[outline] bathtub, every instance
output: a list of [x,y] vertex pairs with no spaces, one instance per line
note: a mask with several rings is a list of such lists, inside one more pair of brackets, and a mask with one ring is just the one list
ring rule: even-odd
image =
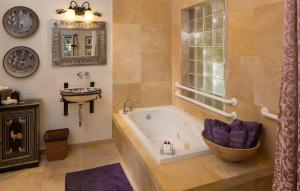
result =
[[[209,153],[209,150],[202,138],[201,133],[203,130],[203,123],[195,118],[174,106],[165,106],[161,107],[158,107],[135,109],[127,114],[123,114],[123,111],[118,111],[130,128],[135,132],[136,136],[140,139],[142,143],[150,153],[157,163],[162,164],[191,157]],[[174,145],[175,151],[175,155],[164,155],[160,153],[161,146],[164,141],[170,141]]]

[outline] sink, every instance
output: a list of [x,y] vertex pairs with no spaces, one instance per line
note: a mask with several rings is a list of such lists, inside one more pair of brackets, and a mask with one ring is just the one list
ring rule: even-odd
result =
[[99,98],[103,97],[101,95],[102,92],[100,88],[90,87],[76,87],[72,88],[65,88],[60,91],[60,93],[62,97],[61,102],[64,102],[64,115],[67,116],[68,114],[68,104],[73,103],[77,103],[79,106],[79,113],[78,117],[79,121],[79,127],[81,127],[83,121],[82,108],[84,104],[84,103],[89,102],[90,106],[90,113],[94,113],[94,100],[96,100],[99,96]]
[[83,87],[85,88],[79,87],[81,88],[66,88],[62,90],[61,89],[61,93],[63,100],[74,103],[84,104],[83,103],[95,100],[99,97],[97,96],[101,97],[101,90],[100,88],[90,87]]

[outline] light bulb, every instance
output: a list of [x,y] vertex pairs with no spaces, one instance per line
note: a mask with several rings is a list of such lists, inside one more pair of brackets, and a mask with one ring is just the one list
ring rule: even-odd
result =
[[87,21],[88,21],[92,20],[93,16],[93,12],[90,10],[86,10],[84,15],[84,19]]
[[71,8],[69,8],[66,13],[66,17],[70,20],[74,19],[76,15],[75,14],[75,10]]

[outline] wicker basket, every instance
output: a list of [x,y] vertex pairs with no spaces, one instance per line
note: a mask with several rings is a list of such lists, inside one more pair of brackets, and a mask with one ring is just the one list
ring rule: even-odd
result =
[[67,129],[59,129],[57,130],[48,130],[45,134],[44,139],[46,147],[46,153],[47,159],[48,161],[61,160],[66,158],[67,154],[67,141],[69,133],[69,130]]
[[226,161],[235,162],[244,160],[248,158],[254,154],[258,149],[260,146],[260,141],[258,141],[257,146],[249,149],[241,149],[229,148],[218,145],[212,142],[205,138],[204,133],[205,132],[202,132],[202,136],[204,141],[207,145],[212,151],[213,153],[222,159]]

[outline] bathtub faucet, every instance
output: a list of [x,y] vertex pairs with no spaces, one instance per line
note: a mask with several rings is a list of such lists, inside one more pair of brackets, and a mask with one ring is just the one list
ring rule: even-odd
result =
[[132,108],[127,105],[130,105],[128,104],[132,102],[135,103],[138,101],[135,99],[131,98],[127,100],[126,101],[123,108],[123,112],[124,114],[128,114],[128,112],[132,111]]

